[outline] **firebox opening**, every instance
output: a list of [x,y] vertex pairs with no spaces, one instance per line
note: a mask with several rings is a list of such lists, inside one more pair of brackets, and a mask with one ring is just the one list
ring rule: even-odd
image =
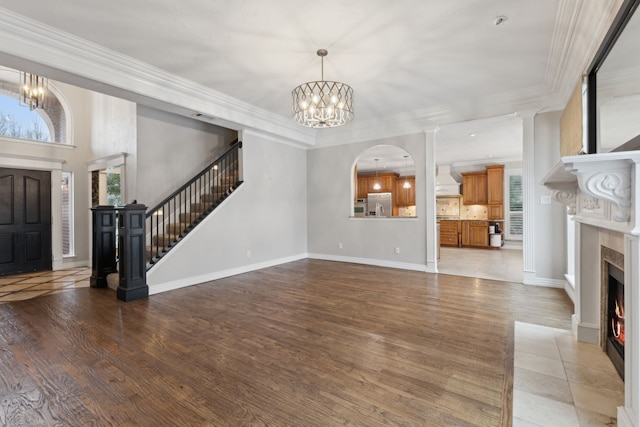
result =
[[625,331],[624,292],[624,272],[613,264],[608,263],[607,286],[608,290],[607,307],[607,333],[605,349],[620,376],[624,381],[624,352]]

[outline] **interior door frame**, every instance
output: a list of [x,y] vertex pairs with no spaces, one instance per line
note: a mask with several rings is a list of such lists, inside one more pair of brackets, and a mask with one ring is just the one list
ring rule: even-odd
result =
[[46,158],[19,156],[21,155],[0,154],[0,167],[18,169],[47,171],[51,172],[51,230],[52,270],[59,270],[63,268],[62,224],[62,193],[60,184],[62,179],[62,168],[65,161],[61,160]]

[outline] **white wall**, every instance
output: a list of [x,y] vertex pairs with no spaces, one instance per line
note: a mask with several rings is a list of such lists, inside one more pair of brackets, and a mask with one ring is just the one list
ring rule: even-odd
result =
[[534,143],[535,207],[535,220],[533,233],[535,237],[535,266],[536,282],[543,285],[564,286],[567,261],[566,234],[566,207],[562,204],[553,200],[548,204],[542,204],[542,197],[550,196],[550,192],[541,182],[546,175],[560,159],[560,119],[562,112],[558,111],[539,114],[535,116],[534,129]]
[[185,117],[138,105],[137,112],[137,166],[138,170],[136,196],[138,202],[153,207],[203,169],[214,160],[230,148],[228,144],[236,138],[237,132]]
[[306,193],[307,167],[306,152],[252,132],[244,132],[242,136],[243,177],[244,183],[218,208],[203,221],[196,229],[182,240],[179,247],[172,251],[156,266],[150,270],[147,277],[151,293],[172,289],[254,269],[306,257],[307,241],[307,198]]
[[[422,133],[392,138],[329,147],[310,150],[308,154],[308,181],[307,192],[309,200],[308,207],[308,252],[314,257],[413,268],[424,268],[426,260],[425,215],[425,164],[425,135]],[[416,199],[417,219],[387,219],[351,218],[353,166],[360,154],[368,148],[382,144],[400,147],[411,155],[416,165]],[[400,248],[400,254],[393,253],[396,247]],[[342,242],[342,250],[338,247]]]
[[122,99],[90,91],[85,91],[89,96],[89,103],[86,110],[90,113],[86,119],[90,126],[90,132],[87,143],[91,146],[88,160],[93,161],[121,153],[126,153],[125,166],[125,199],[121,202],[129,203],[136,199],[137,161],[136,126],[136,104]]

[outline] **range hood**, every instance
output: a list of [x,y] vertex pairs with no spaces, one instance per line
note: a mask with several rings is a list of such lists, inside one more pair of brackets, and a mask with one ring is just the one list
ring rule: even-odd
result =
[[460,195],[460,183],[455,180],[451,173],[451,169],[449,165],[437,165],[436,186],[436,196],[455,196]]

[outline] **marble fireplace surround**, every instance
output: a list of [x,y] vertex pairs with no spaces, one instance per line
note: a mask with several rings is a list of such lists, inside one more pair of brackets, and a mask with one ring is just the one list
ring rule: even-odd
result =
[[625,342],[625,405],[618,408],[618,427],[640,427],[640,223],[640,207],[637,200],[640,195],[640,151],[628,151],[563,157],[545,177],[542,183],[550,189],[553,199],[567,205],[567,213],[576,221],[574,314],[572,318],[573,333],[577,340],[601,345],[602,335],[601,328],[602,294],[602,247],[618,252],[624,256]]

